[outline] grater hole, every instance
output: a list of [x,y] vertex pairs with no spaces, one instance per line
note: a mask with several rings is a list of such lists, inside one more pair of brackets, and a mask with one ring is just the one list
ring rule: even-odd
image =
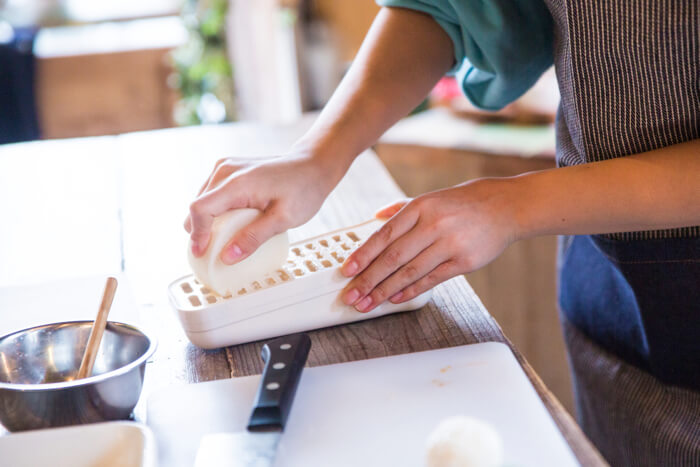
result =
[[289,274],[286,271],[282,270],[277,270],[279,278],[283,281],[288,281],[290,278]]
[[331,255],[339,264],[342,264],[344,262],[345,258],[341,255],[338,254],[338,252],[332,252]]
[[[285,266],[257,281],[252,282],[247,288],[242,288],[232,295],[239,296],[292,280],[295,276],[300,277],[309,273],[313,273],[325,268],[332,268],[335,263],[342,265],[346,259],[346,255],[356,248],[361,241],[361,237],[354,231],[334,235],[318,240],[290,248],[290,255]],[[193,306],[200,307],[204,304],[214,304],[221,299],[196,278],[192,278],[179,284],[184,293],[188,294],[187,298]],[[230,294],[222,299],[232,298]],[[201,290],[201,295],[197,294]]]

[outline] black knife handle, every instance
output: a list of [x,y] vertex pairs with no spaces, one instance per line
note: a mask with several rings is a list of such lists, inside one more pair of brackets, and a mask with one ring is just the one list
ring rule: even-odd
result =
[[280,338],[264,344],[261,354],[262,358],[265,363],[260,385],[257,393],[253,411],[249,420],[248,429],[252,431],[271,429],[283,430],[292,405],[295,394],[311,345],[311,341],[308,335],[302,333]]

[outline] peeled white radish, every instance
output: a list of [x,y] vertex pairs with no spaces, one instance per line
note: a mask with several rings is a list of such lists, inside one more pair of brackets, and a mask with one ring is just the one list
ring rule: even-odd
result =
[[427,440],[426,467],[494,467],[501,466],[503,462],[503,444],[498,432],[490,424],[474,418],[463,416],[453,416],[445,419],[436,427]]
[[261,278],[266,274],[273,272],[281,267],[287,259],[289,247],[288,236],[286,232],[276,235],[261,245],[253,254],[241,261],[232,265],[225,265],[220,258],[221,250],[240,229],[246,226],[263,213],[257,209],[235,209],[227,212],[215,218],[212,227],[210,243],[204,255],[198,258],[191,253],[191,241],[188,247],[188,260],[194,274],[200,282],[221,296],[231,295],[252,282]]

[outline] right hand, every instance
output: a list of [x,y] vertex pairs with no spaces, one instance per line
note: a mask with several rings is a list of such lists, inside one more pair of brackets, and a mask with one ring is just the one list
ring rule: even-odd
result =
[[266,160],[246,160],[227,158],[219,160],[196,198],[190,205],[190,211],[185,222],[185,228],[192,238],[192,254],[197,257],[204,255],[210,241],[212,224],[215,217],[229,210],[243,208],[253,208],[262,211],[263,215],[241,230],[230,240],[219,254],[224,264],[233,264],[249,256],[264,242],[273,236],[308,221],[320,208],[323,202],[338,180],[328,174],[328,168],[305,152]]

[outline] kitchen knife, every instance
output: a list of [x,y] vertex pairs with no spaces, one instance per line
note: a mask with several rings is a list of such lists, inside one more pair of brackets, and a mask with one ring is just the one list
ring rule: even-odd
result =
[[253,409],[246,431],[235,433],[220,433],[205,435],[201,440],[195,463],[195,467],[271,467],[274,463],[277,447],[291,408],[294,397],[311,345],[309,336],[303,333],[280,338],[267,343],[263,346],[261,355],[265,365],[255,400]]

